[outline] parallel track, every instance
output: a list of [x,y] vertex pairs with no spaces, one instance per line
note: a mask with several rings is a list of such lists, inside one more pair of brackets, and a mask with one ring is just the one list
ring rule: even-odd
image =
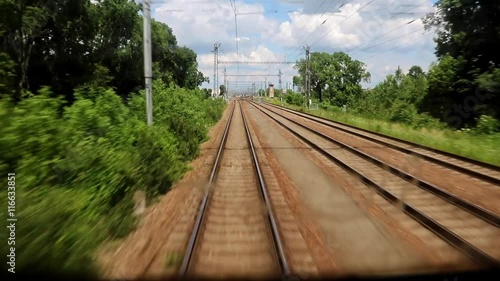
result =
[[[220,271],[224,271],[226,265],[233,265],[240,270],[250,273],[257,272],[258,277],[281,274],[283,279],[293,279],[284,251],[283,245],[259,163],[245,115],[239,101],[236,101],[228,119],[211,173],[207,189],[202,201],[200,207],[179,273],[180,280],[199,273],[220,276]],[[242,135],[241,129],[233,123],[243,122],[248,147],[244,148],[227,148],[228,139],[233,138],[232,145],[241,145],[235,137]],[[237,106],[241,112],[241,118],[234,115],[234,111]],[[217,176],[221,169],[221,177]],[[241,184],[234,184],[237,180]],[[241,261],[241,266],[236,265]],[[231,272],[237,274],[243,272]],[[266,207],[264,212],[262,206]]]
[[[499,224],[500,218],[494,214],[460,198],[438,189],[433,186],[419,185],[417,189],[412,181],[417,179],[389,165],[389,171],[384,171],[383,166],[388,166],[379,160],[356,149],[344,143],[339,142],[326,135],[278,113],[269,109],[250,102],[257,109],[326,157],[358,177],[367,185],[373,188],[386,199],[392,203],[401,205],[404,212],[446,241],[479,263],[484,265],[496,267],[500,266],[500,240]],[[278,116],[308,132],[315,136],[334,144],[339,148],[334,155],[295,129],[278,120],[268,112]],[[479,232],[492,242],[486,245],[480,241],[483,236],[476,234]],[[383,177],[388,177],[392,181],[382,187]],[[464,224],[469,230],[477,230],[472,232],[463,231]],[[406,192],[406,197],[400,194]]]
[[359,128],[314,115],[297,111],[277,105],[266,103],[265,104],[296,115],[318,123],[356,136],[387,147],[400,151],[404,153],[416,155],[426,160],[448,168],[494,184],[500,186],[500,167],[443,151],[396,138],[382,134]]
[[440,188],[435,185],[418,178],[392,165],[388,164],[383,161],[364,152],[344,142],[339,141],[329,136],[308,127],[277,112],[265,108],[270,111],[280,116],[293,123],[307,129],[317,135],[327,140],[332,143],[339,145],[344,148],[366,160],[367,160],[382,168],[387,169],[395,175],[400,177],[409,182],[415,182],[420,187],[432,193],[457,206],[472,213],[498,227],[500,226],[500,219],[498,215],[490,211],[457,196]]

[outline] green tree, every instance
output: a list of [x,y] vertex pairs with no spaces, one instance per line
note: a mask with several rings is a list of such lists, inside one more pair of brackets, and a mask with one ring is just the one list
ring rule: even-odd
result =
[[[365,66],[362,62],[353,59],[344,52],[336,52],[332,54],[321,52],[315,52],[310,55],[311,87],[315,96],[319,98],[320,102],[326,97],[332,103],[339,106],[346,104],[353,104],[360,97],[362,90],[360,83],[363,81],[369,81],[370,77],[370,73],[366,71]],[[303,58],[296,66],[303,80],[305,76],[305,62]]]
[[207,98],[211,97],[212,91],[212,89],[203,88],[202,90],[204,94],[205,97]]
[[303,82],[301,77],[299,76],[293,76],[292,81],[294,86],[299,87],[303,86]]
[[[483,110],[494,112],[496,117],[500,117],[500,93],[496,90],[489,93],[489,98],[482,100],[478,103],[466,105],[468,99],[476,95],[477,90],[485,90],[484,84],[485,79],[493,78],[495,76],[481,76],[485,73],[493,74],[500,61],[500,53],[496,50],[500,49],[500,7],[496,1],[486,0],[473,1],[469,0],[440,0],[436,2],[437,12],[428,15],[424,21],[427,28],[436,28],[438,35],[436,39],[436,54],[440,62],[439,67],[444,73],[440,74],[438,69],[434,69],[433,77],[429,79],[430,87],[429,97],[423,107],[431,109],[430,113],[437,117],[443,118],[443,112],[445,116],[447,111],[461,112],[462,124],[473,122]],[[447,78],[443,80],[435,79],[437,77]]]
[[[42,85],[51,86],[53,94],[64,96],[71,104],[74,100],[73,90],[79,87],[113,87],[124,99],[132,92],[136,92],[143,88],[143,30],[141,16],[139,12],[140,7],[133,0],[100,0],[91,2],[87,0],[38,1],[28,0],[0,0],[0,53],[4,53],[5,61],[1,68],[10,70],[0,82],[3,85],[15,86],[15,92],[8,91],[16,101],[20,101],[23,90],[29,90],[35,94]],[[198,70],[197,55],[187,47],[179,47],[171,28],[153,19],[151,25],[153,74],[168,85],[173,84],[182,87],[194,89],[207,80]]]
[[422,70],[419,66],[412,66],[406,75],[400,67],[392,74],[389,75],[371,91],[364,92],[362,98],[357,106],[357,110],[362,113],[397,122],[401,122],[414,125],[422,120],[418,116],[418,109],[422,100],[427,95],[427,80]]
[[410,76],[413,78],[420,78],[425,76],[425,73],[420,66],[416,65],[414,65],[409,69],[408,74]]
[[[85,1],[72,1],[68,0],[58,1],[3,0],[0,0],[0,34],[1,52],[6,52],[16,64],[15,69],[15,83],[17,88],[12,99],[19,101],[21,97],[22,92],[29,87],[29,76],[31,62],[36,49],[42,51],[50,51],[45,47],[53,42],[57,38],[63,38],[66,34],[71,38],[70,34],[78,29],[85,29],[85,22],[78,22],[82,17],[76,17],[72,22],[76,25],[66,24],[65,30],[56,30],[62,32],[58,34],[54,29],[61,18],[71,17],[79,14],[79,10],[85,6]],[[83,25],[75,29],[75,27],[78,23]],[[75,36],[80,33],[76,32]]]
[[197,56],[195,52],[190,49],[186,47],[178,47],[175,52],[173,73],[175,81],[177,85],[191,89],[195,89],[207,80],[206,79],[201,72],[198,71]]
[[219,90],[220,88],[220,94],[218,95],[223,96],[226,94],[226,89],[225,85],[220,85]]
[[15,87],[13,82],[15,75],[15,67],[16,65],[14,61],[10,58],[8,54],[4,53],[0,53],[0,98],[5,95],[8,96],[12,96],[15,92]]

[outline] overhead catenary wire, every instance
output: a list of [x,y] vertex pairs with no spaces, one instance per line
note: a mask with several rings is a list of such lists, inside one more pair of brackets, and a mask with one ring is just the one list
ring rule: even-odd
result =
[[[326,23],[329,18],[334,14],[332,13],[329,17],[322,22],[314,31],[310,33],[308,37],[302,42],[305,43],[309,40],[309,37],[310,39],[312,35],[316,33],[316,31],[318,31],[320,27]],[[344,5],[343,3],[338,9],[342,8]]]
[[[327,20],[335,13],[331,13],[320,25],[316,27],[314,31],[304,40],[302,40],[302,37],[305,36],[304,30],[305,31],[305,27],[309,25],[309,24],[312,20],[312,18],[305,24],[299,29],[297,42],[303,42],[300,45],[304,42],[305,42],[323,25],[327,22]],[[320,16],[320,17],[316,19],[314,25],[316,25],[327,11],[334,6],[338,4],[342,0],[338,0],[335,2],[332,0],[329,7],[328,5]],[[285,54],[285,59],[286,61],[286,57],[291,57],[302,49],[301,48],[300,46],[298,47],[293,49],[290,54]],[[316,9],[312,15],[316,14],[316,13],[321,7],[325,1],[322,1],[321,3]],[[343,3],[340,7],[335,10],[337,10],[341,8],[345,3]]]
[[[311,17],[299,30],[297,37],[300,38],[306,34],[305,31],[307,30],[306,28],[312,20],[313,18]],[[311,15],[315,15],[318,10],[319,10],[326,0],[323,0],[321,3]],[[324,11],[320,17],[320,18],[325,14],[326,10],[332,6],[334,2],[335,1],[331,1],[331,5],[327,8],[325,8],[325,13]],[[319,19],[317,19],[315,23],[315,24],[317,23]],[[338,2],[341,0],[335,0]]]
[[[417,21],[419,19],[413,19],[409,21],[380,35],[365,42],[359,45],[348,50],[346,51],[349,52],[358,49],[370,42],[374,41],[387,35],[405,26],[413,23]],[[403,11],[402,13],[404,13],[417,8],[427,3],[428,3],[428,1],[424,1],[417,5]],[[397,14],[395,14],[388,19],[390,19],[394,18]]]
[[372,0],[360,8],[358,9],[341,22],[335,27],[319,38],[314,42],[310,45],[311,47],[315,45],[317,43],[322,39],[325,37],[338,27],[340,27],[341,24],[349,19],[353,16],[358,13],[362,10],[368,6],[375,1],[373,0]]
[[[323,21],[320,25],[316,27],[314,31],[310,33],[308,37],[304,40],[301,37],[304,35],[298,35],[299,39],[298,38],[297,42],[300,42],[298,47],[294,48],[294,51],[289,55],[291,56],[295,54],[298,51],[302,50],[302,45],[307,42],[308,39],[322,26],[336,13],[330,13],[330,15],[325,19]],[[322,14],[316,21],[316,24],[321,19],[328,9],[329,9],[335,5],[333,4],[337,4],[341,1],[339,0],[336,1],[338,2],[334,2],[332,1],[331,5],[326,9],[325,10]],[[343,3],[335,10],[337,11],[345,5],[345,3]]]
[[[308,37],[304,40],[302,39],[304,38],[300,38],[296,41],[299,42],[299,43],[297,47],[293,48],[292,52],[290,53],[290,57],[297,57],[296,53],[301,51],[303,46],[312,35],[316,33],[316,31],[328,21],[332,16],[336,14],[336,12],[332,12],[320,25],[316,27],[314,31],[310,33]],[[345,3],[343,3],[335,10],[337,11],[344,6]],[[332,5],[328,8],[333,7],[333,1],[332,4]],[[337,5],[338,3],[340,1],[337,1]],[[325,12],[323,14],[327,12],[325,10]],[[320,19],[322,17],[321,15]]]
[[[396,28],[378,36],[375,38],[371,39],[368,41],[345,52],[350,52],[363,46],[369,42],[371,42],[388,34],[408,24],[410,24],[416,21],[418,19],[413,19],[408,22]],[[414,5],[400,12],[396,13],[395,13],[388,19],[391,19],[399,15],[407,13],[407,12],[415,9],[427,3],[428,3],[428,1],[424,1],[416,5]],[[301,50],[301,46],[298,46],[292,54],[294,54]],[[313,36],[312,35],[316,30],[312,33],[311,33],[309,37]],[[307,40],[303,41],[306,42]],[[294,56],[297,57],[298,55]],[[319,25],[318,30],[320,26]],[[343,6],[342,4],[341,7]],[[340,26],[341,22],[339,25]]]
[[[257,14],[261,14],[260,12],[258,13],[254,12],[240,13],[237,11],[236,4],[234,0],[232,1],[230,0],[231,7],[233,8],[234,19],[235,27],[235,35],[236,55],[237,59],[234,63],[236,64],[237,68],[237,73],[239,74],[240,69],[239,52],[239,46],[238,41],[239,43],[238,33],[237,16],[240,15],[246,15]],[[277,10],[273,12],[275,13],[279,12]]]
[[[361,44],[348,50],[347,52],[350,52],[354,50],[358,49],[364,45],[377,39],[384,37],[384,36],[393,32],[399,29],[416,21],[416,19],[414,19],[401,25],[381,35],[376,37],[369,40],[364,43]],[[364,48],[363,50],[365,50]]]
[[425,29],[425,27],[424,27],[417,30],[413,31],[409,33],[403,34],[394,38],[388,40],[378,44],[374,45],[371,46],[363,49],[360,51],[365,51],[373,48],[384,44],[390,42],[391,42],[398,39],[412,34]]
[[[367,57],[361,59],[361,61],[363,61],[377,56],[382,54],[400,47],[411,43],[415,43],[415,40],[412,40],[398,45],[384,51],[376,53]],[[416,38],[416,39],[420,39],[421,38],[435,33],[429,32],[428,32],[424,34]]]
[[[315,9],[315,14],[319,9],[321,13],[320,17],[313,17],[303,25],[299,34],[304,34],[298,39],[306,42],[315,35],[322,35],[317,32],[327,29],[325,25],[329,18],[340,14],[337,12],[329,13],[327,6],[334,6],[343,2],[340,0],[335,1],[333,0],[323,0]],[[240,61],[239,50],[239,45],[237,25],[237,21],[235,21],[235,43],[237,51],[236,56],[237,59],[232,61],[221,61],[218,63],[236,63],[236,66],[228,67],[234,71],[235,67],[239,68],[237,72],[241,77],[255,75],[255,74],[246,75],[243,73],[248,72],[246,67],[240,72],[240,64],[267,64],[264,70],[270,72],[264,76],[273,76],[274,69],[277,68],[277,64],[284,64],[284,68],[288,69],[290,64],[295,64],[298,62],[292,57],[286,55],[284,61],[289,61],[285,63],[277,61],[273,62],[269,61],[253,62]],[[359,52],[363,52],[384,44],[388,43],[404,36],[406,36],[422,30],[422,29],[417,30],[380,43],[378,42],[374,45],[368,45],[371,43],[405,26],[413,23],[419,19],[412,19],[401,25],[371,39],[366,41],[362,44],[348,50],[347,52],[355,51]],[[309,45],[310,47],[315,46],[321,40],[343,25],[348,20],[374,2],[373,0],[365,4],[339,23],[333,28]],[[230,7],[233,9],[233,13],[237,13],[236,8],[233,4],[234,0],[229,0],[229,3],[225,2],[226,10]],[[189,1],[189,0],[182,3],[213,3],[213,1]],[[417,6],[413,5],[411,8],[404,10],[406,11],[411,10],[428,2],[426,1]],[[244,81],[237,79],[232,79],[231,83],[243,83]],[[223,56],[229,58],[221,47],[220,51]],[[405,44],[403,44],[383,52],[376,54],[376,55],[384,53]],[[312,32],[308,32],[312,27],[315,27]],[[158,3],[157,1],[152,0],[151,3]],[[365,57],[365,58],[368,59],[374,56]],[[325,20],[324,15],[328,15]],[[290,74],[290,79],[294,74]],[[285,72],[282,73],[286,76]],[[323,26],[326,29],[322,29]]]
[[[357,14],[362,10],[375,1],[373,0],[372,0],[366,4],[358,9],[353,13],[351,14],[329,31],[325,34],[319,38],[310,45],[308,45],[308,47],[312,47],[329,34],[334,30],[339,27],[340,27],[342,23],[343,23],[349,19],[353,16]],[[295,56],[296,57],[299,55]]]

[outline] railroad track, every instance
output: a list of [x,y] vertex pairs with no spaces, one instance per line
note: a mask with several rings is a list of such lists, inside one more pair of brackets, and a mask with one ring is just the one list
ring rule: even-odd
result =
[[266,107],[250,102],[253,106],[327,158],[357,177],[368,186],[373,188],[378,193],[391,203],[398,204],[405,213],[433,232],[438,236],[467,255],[479,264],[488,267],[500,267],[500,234],[499,223],[500,219],[498,215],[461,198],[442,190],[435,186],[424,183],[417,178],[396,168],[345,143],[339,141],[302,123]]
[[[498,216],[500,210],[496,204],[490,204],[494,201],[489,198],[489,204],[484,204],[479,198],[473,201],[480,201],[476,204],[468,201],[455,194],[459,190],[455,188],[455,184],[452,185],[448,184],[448,188],[436,183],[435,177],[431,179],[434,183],[416,175],[408,170],[401,167],[401,158],[392,161],[387,155],[392,153],[393,149],[391,146],[386,146],[378,143],[378,147],[368,147],[368,150],[362,145],[355,146],[351,144],[356,138],[365,139],[365,136],[360,136],[354,133],[350,135],[346,133],[342,130],[338,131],[336,127],[323,122],[314,120],[310,122],[311,118],[306,118],[304,122],[297,123],[297,118],[302,121],[303,115],[296,112],[286,110],[282,111],[294,116],[296,118],[289,118],[273,110],[270,111],[274,113],[286,118],[296,124],[304,125],[308,128],[318,128],[312,131],[318,132],[318,130],[325,129],[324,124],[328,128],[334,128],[333,132],[327,131],[319,134],[331,142],[340,146],[379,166],[408,181],[415,182],[418,186],[443,198],[462,208],[474,213],[495,225],[500,227],[500,220]],[[472,182],[474,187],[481,187],[490,194],[494,198],[500,199],[499,186],[485,180],[474,178]],[[439,180],[446,179],[451,172],[460,173],[449,169],[443,171],[448,174],[441,174]],[[374,148],[384,150],[383,156],[378,150],[373,154]],[[398,157],[404,157],[405,154],[400,153]],[[489,169],[490,174],[496,172]],[[368,143],[364,139],[362,143]],[[460,182],[456,184],[463,186]],[[466,187],[470,189],[471,185]],[[396,153],[400,152],[396,149]]]
[[500,186],[500,167],[443,151],[414,143],[378,133],[348,125],[321,117],[306,113],[301,112],[277,105],[266,103],[264,104],[296,115],[334,129],[339,130],[358,137],[362,138],[371,142],[385,146],[407,154],[415,155],[421,158],[456,171],[490,183],[495,185]]
[[280,234],[274,214],[250,133],[245,115],[238,100],[233,106],[221,140],[205,194],[202,201],[179,273],[180,279],[194,276],[205,277],[234,277],[257,278],[276,277],[280,276],[285,279],[293,279],[283,248]]

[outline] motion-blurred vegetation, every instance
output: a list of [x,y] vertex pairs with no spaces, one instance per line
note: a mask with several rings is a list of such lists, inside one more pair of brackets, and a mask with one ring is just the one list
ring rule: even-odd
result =
[[[220,118],[225,105],[225,101],[212,99],[198,87],[206,78],[197,70],[196,53],[185,47],[179,47],[171,29],[164,24],[152,20],[153,69],[155,80],[153,87],[154,123],[150,128],[146,124],[145,98],[142,90],[144,83],[143,62],[142,19],[139,5],[130,0],[68,1],[0,0],[0,174],[16,173],[16,272],[97,273],[92,260],[97,246],[104,241],[125,236],[134,226],[133,195],[136,190],[145,191],[149,200],[167,192],[173,182],[179,179],[188,168],[187,163],[199,153],[199,143],[206,139],[208,128]],[[7,210],[7,194],[0,196],[1,209]],[[2,253],[7,253],[7,243],[2,243]],[[6,231],[2,231],[0,239],[6,241]],[[0,185],[5,190],[5,179]]]
[[[92,250],[106,239],[113,239],[127,234],[133,225],[133,192],[139,190],[146,191],[149,198],[166,193],[173,182],[179,179],[188,168],[187,163],[199,153],[199,143],[205,140],[208,128],[219,119],[226,103],[219,99],[207,99],[201,90],[188,90],[165,86],[162,81],[155,81],[154,86],[155,123],[149,128],[145,122],[145,100],[142,94],[132,95],[127,106],[112,90],[96,89],[79,89],[76,93],[76,101],[70,106],[64,107],[61,99],[49,97],[52,93],[47,89],[40,90],[38,95],[24,99],[15,105],[5,99],[1,100],[0,123],[0,173],[16,172],[18,226],[16,233],[18,270],[49,270],[73,272],[91,266]],[[0,199],[6,210],[6,195]],[[7,243],[2,244],[6,253]]]

